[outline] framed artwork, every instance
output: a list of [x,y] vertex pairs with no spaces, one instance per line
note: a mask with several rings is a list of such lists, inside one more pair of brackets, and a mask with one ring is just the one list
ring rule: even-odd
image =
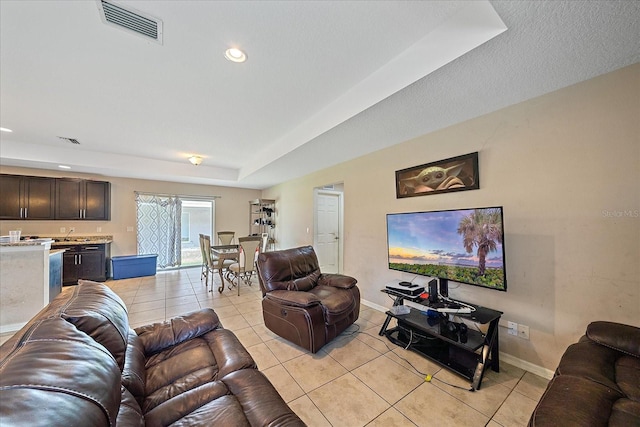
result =
[[468,154],[442,160],[396,171],[396,192],[397,198],[403,198],[459,191],[479,189],[478,156],[478,152]]

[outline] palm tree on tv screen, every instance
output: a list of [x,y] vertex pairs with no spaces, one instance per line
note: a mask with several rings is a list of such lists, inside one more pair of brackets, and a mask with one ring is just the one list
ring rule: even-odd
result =
[[467,253],[471,253],[474,247],[477,247],[477,255],[479,259],[479,275],[484,276],[486,267],[486,256],[491,252],[497,251],[498,244],[502,244],[502,219],[499,209],[475,209],[474,212],[461,219],[457,230],[458,234],[463,235],[463,243]]

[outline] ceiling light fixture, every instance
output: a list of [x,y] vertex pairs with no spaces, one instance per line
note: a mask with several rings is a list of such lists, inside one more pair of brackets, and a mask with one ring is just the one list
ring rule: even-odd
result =
[[58,165],[59,168],[64,169],[71,169],[71,167],[66,165]]
[[11,129],[0,127],[0,131],[5,132],[14,132]]
[[189,157],[189,159],[188,159],[193,165],[197,166],[201,164],[203,159],[199,156],[194,156],[196,155]]
[[233,62],[241,63],[246,61],[247,57],[246,53],[239,49],[235,48],[230,48],[225,51],[225,57],[229,60]]

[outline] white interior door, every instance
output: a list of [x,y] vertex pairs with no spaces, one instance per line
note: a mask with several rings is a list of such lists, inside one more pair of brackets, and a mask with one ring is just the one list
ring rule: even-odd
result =
[[320,264],[320,268],[323,273],[340,273],[340,268],[341,226],[341,217],[342,193],[331,191],[326,191],[318,190],[316,193],[315,244],[315,248],[318,258]]

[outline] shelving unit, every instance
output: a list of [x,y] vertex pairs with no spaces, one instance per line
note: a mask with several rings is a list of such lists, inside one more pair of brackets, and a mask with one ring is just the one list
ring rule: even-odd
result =
[[[488,326],[487,332],[483,333],[472,329],[468,329],[464,341],[453,335],[442,328],[443,324],[438,321],[432,323],[422,311],[411,308],[408,314],[394,314],[390,311],[386,312],[387,317],[379,333],[380,336],[385,336],[393,342],[397,343],[457,373],[471,381],[471,390],[479,390],[486,368],[490,367],[494,372],[499,372],[499,356],[498,325],[502,312],[472,304],[464,303],[475,308],[472,313],[464,314],[454,314],[458,318],[467,320],[474,323]],[[394,306],[402,305],[405,299],[424,305],[425,311],[429,309],[428,301],[406,296],[390,290],[386,289],[381,291],[395,297]],[[387,329],[392,318],[397,319],[397,327]]]
[[275,222],[275,200],[267,199],[257,199],[249,201],[250,208],[249,211],[249,235],[255,235],[260,236],[265,232],[268,236],[268,248],[273,249],[275,245],[274,231],[276,223]]

